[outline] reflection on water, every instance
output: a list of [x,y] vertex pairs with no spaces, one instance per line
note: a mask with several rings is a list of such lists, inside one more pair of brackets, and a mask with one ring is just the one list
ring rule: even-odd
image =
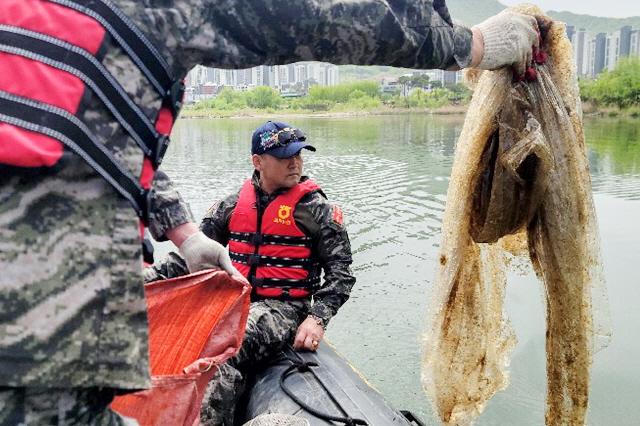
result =
[[[329,198],[343,206],[354,252],[354,270],[358,279],[351,298],[330,325],[327,335],[341,352],[397,407],[414,411],[429,424],[436,424],[419,383],[419,336],[422,329],[428,291],[435,269],[440,224],[456,139],[462,125],[462,117],[432,117],[406,115],[362,118],[318,118],[292,119],[291,123],[305,130],[318,152],[304,154],[306,172],[322,186]],[[630,266],[639,261],[640,245],[640,190],[640,122],[598,120],[587,122],[586,132],[613,316],[614,340],[611,347],[595,358],[590,424],[634,424],[640,416],[640,361],[636,339],[640,313],[630,302],[640,300],[640,288]],[[173,142],[163,168],[176,182],[184,198],[189,201],[196,218],[200,218],[214,201],[237,189],[251,173],[249,143],[252,131],[265,120],[259,119],[236,120],[179,120],[173,135]],[[539,285],[531,272],[526,275],[510,275],[506,306],[520,341],[513,355],[511,386],[492,400],[477,425],[543,425],[545,388],[544,315]],[[170,244],[161,244],[158,253],[170,250]]]
[[637,121],[592,120],[587,122],[585,130],[588,141],[593,178],[594,192],[604,192],[615,196],[633,200],[640,200],[640,126]]

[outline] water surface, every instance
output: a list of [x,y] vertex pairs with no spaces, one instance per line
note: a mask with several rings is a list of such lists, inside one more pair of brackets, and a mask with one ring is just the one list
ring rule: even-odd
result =
[[[397,408],[412,410],[428,424],[437,424],[419,382],[420,338],[424,324],[428,291],[433,279],[440,238],[439,231],[456,139],[461,129],[463,117],[436,117],[403,115],[359,118],[292,118],[291,123],[305,130],[318,151],[304,154],[306,172],[320,184],[330,199],[342,206],[354,253],[353,269],[358,281],[350,299],[331,323],[327,335],[338,349]],[[588,120],[585,126],[611,307],[614,339],[610,347],[595,356],[589,425],[631,425],[640,422],[640,346],[638,340],[640,321],[640,283],[635,266],[640,260],[640,121]],[[198,221],[214,201],[237,190],[252,171],[250,160],[250,136],[264,119],[222,119],[218,120],[179,120],[163,168],[174,180]],[[544,425],[545,368],[544,341],[544,314],[541,289],[531,271],[523,275],[509,276],[506,307],[519,341],[511,360],[511,386],[491,400],[477,425]],[[163,253],[172,248],[165,242],[157,251]]]

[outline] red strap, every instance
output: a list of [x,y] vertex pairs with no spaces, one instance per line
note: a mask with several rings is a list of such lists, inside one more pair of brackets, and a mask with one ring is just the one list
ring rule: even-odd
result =
[[52,166],[59,160],[63,153],[63,147],[61,143],[53,138],[23,129],[4,123],[0,123],[0,163],[21,167],[31,167]]
[[172,128],[174,124],[173,116],[169,108],[163,106],[160,110],[158,116],[155,127],[158,132],[164,135],[168,136],[171,132]]
[[300,268],[273,266],[269,266],[259,265],[256,270],[256,277],[260,278],[287,279],[292,279],[303,280],[307,278],[309,274],[308,270]]
[[248,265],[232,261],[233,266],[242,274],[245,278],[248,277],[250,271],[250,267]]
[[291,297],[298,298],[305,298],[310,296],[310,292],[306,290],[302,289],[289,289],[289,293]]
[[0,13],[0,24],[16,26],[49,35],[80,47],[94,54],[99,50],[106,32],[99,22],[84,14],[67,7],[46,1],[38,0],[2,0],[2,13]]
[[[163,106],[160,110],[155,125],[156,130],[161,134],[168,136],[171,132],[174,122],[173,116],[168,108]],[[143,161],[143,166],[141,172],[140,178],[139,178],[141,186],[146,189],[151,189],[156,170],[154,169],[153,164],[150,158],[145,157]],[[144,232],[145,226],[141,221],[140,226],[141,238],[144,238]]]
[[152,164],[151,160],[146,156],[143,161],[143,165],[140,177],[140,183],[143,188],[147,189],[151,188],[153,179],[155,174],[155,171]]

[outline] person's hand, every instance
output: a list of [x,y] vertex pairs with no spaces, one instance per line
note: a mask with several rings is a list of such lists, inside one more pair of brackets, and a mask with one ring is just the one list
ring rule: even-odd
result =
[[316,321],[312,316],[308,316],[298,328],[293,345],[294,349],[299,350],[307,349],[305,350],[315,351],[317,348],[324,335],[324,328],[316,322]]
[[494,70],[506,66],[513,66],[517,75],[523,75],[527,67],[532,63],[533,49],[539,47],[539,35],[537,23],[535,17],[505,10],[500,13],[484,21],[473,28],[472,66],[487,70]]
[[235,276],[242,276],[232,264],[227,249],[217,242],[209,238],[203,232],[199,231],[194,233],[184,240],[179,247],[179,252],[184,258],[188,268],[191,273],[202,270],[212,268],[219,267],[224,270],[229,274]]

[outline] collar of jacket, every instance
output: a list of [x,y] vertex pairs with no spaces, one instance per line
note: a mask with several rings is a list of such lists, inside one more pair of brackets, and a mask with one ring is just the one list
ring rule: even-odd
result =
[[[252,183],[256,191],[258,198],[266,198],[270,200],[286,192],[290,188],[280,188],[276,190],[270,194],[265,193],[260,186],[260,176],[259,171],[255,170],[252,176]],[[300,179],[299,183],[304,182],[310,178],[304,174]]]

